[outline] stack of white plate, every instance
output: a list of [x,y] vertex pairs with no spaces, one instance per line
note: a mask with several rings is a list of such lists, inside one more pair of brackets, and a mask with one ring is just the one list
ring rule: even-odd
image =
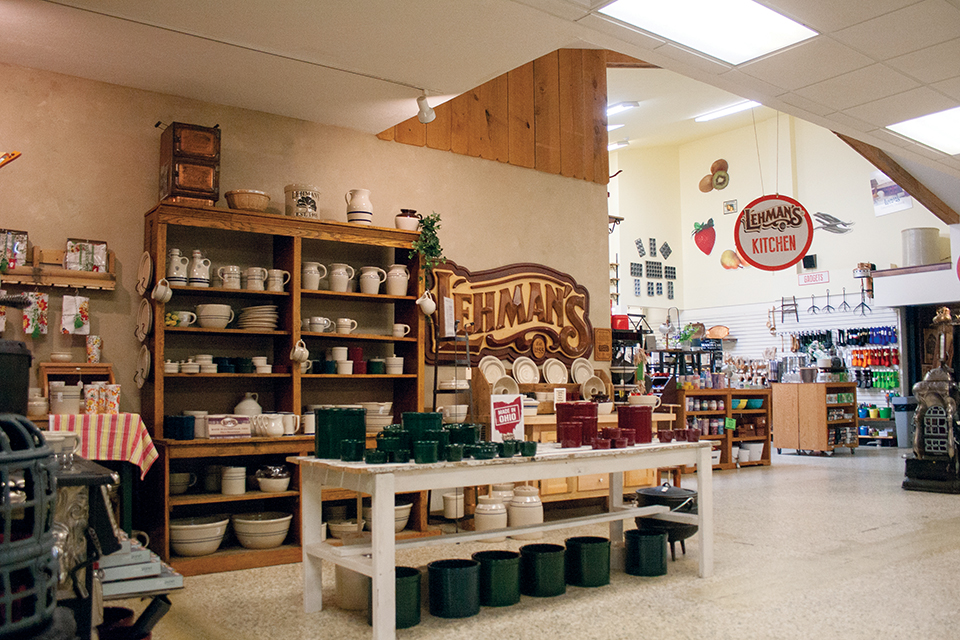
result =
[[249,307],[242,309],[236,326],[240,329],[268,331],[276,330],[278,321],[277,305],[260,305],[262,306]]
[[470,380],[447,380],[438,382],[438,388],[441,390],[466,390],[470,388]]
[[527,357],[521,356],[514,361],[512,371],[513,378],[520,384],[535,384],[539,382],[540,378],[540,371],[535,362],[531,359]]

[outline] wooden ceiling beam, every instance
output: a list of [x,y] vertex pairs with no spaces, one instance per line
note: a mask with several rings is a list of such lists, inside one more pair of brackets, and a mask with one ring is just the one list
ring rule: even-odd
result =
[[607,68],[651,68],[655,69],[660,67],[641,60],[612,50],[607,50],[606,53],[607,58],[606,63]]
[[883,173],[947,225],[960,223],[960,215],[945,203],[885,152],[878,148],[836,132],[833,132],[844,142]]

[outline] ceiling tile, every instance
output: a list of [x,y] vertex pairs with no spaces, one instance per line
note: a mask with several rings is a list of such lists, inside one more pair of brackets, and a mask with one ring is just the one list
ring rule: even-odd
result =
[[955,77],[960,76],[960,37],[952,40],[885,61],[888,65],[925,83],[931,83]]
[[790,91],[806,86],[870,65],[873,60],[828,37],[820,36],[799,44],[786,50],[737,67],[744,74],[760,79]]
[[869,102],[916,87],[919,83],[881,64],[875,64],[794,91],[798,94],[813,101],[832,107],[836,110],[843,110],[861,104]]
[[761,0],[761,3],[822,33],[836,31],[908,6],[914,4],[917,0],[872,0],[868,2],[839,2],[835,0]]
[[948,80],[931,84],[931,88],[935,89],[959,101],[960,101],[960,77],[956,77]]
[[685,64],[696,69],[719,75],[730,69],[730,65],[701,54],[699,54],[670,42],[667,42],[656,48],[655,52],[668,58]]
[[919,143],[914,143],[907,148],[921,156],[938,161],[951,157],[946,154]]
[[954,102],[942,94],[926,87],[921,87],[844,110],[848,115],[865,120],[877,126],[886,126],[924,115],[941,111],[955,106]]
[[955,38],[960,29],[960,8],[950,4],[945,0],[924,0],[924,1],[861,23],[834,33],[836,39],[878,60],[884,60],[934,45]]
[[783,90],[762,80],[745,75],[736,69],[733,69],[720,75],[721,79],[731,82],[734,86],[745,89],[742,93],[746,97],[754,97],[745,94],[749,91],[753,91],[758,95],[776,95],[782,92]]
[[777,96],[777,99],[789,105],[791,105],[819,116],[824,116],[837,110],[834,109],[807,99],[794,93],[785,93]]
[[872,136],[888,144],[891,144],[903,148],[911,147],[914,143],[910,140],[893,132],[883,128],[878,128],[868,132],[870,136]]
[[835,112],[826,117],[829,120],[835,122],[844,127],[862,132],[867,132],[874,129],[875,125],[841,112]]

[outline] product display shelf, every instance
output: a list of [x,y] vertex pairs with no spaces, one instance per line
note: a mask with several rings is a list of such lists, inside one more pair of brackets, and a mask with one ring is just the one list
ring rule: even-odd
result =
[[[415,302],[421,290],[419,262],[407,256],[417,232],[208,207],[161,203],[145,215],[144,247],[152,259],[153,270],[145,297],[152,305],[154,327],[144,342],[152,358],[141,392],[141,414],[161,456],[147,477],[144,496],[151,502],[138,526],[149,532],[152,548],[182,574],[191,575],[301,561],[302,553],[299,538],[301,501],[299,471],[294,472],[289,490],[275,494],[250,491],[237,497],[192,489],[185,494],[169,494],[169,473],[189,471],[199,475],[209,465],[247,466],[249,475],[265,464],[282,464],[285,457],[313,454],[314,436],[173,440],[163,437],[163,416],[189,410],[229,413],[246,392],[256,392],[264,411],[300,412],[306,404],[329,404],[362,401],[393,401],[395,414],[423,410],[423,322]],[[294,518],[286,544],[273,549],[252,550],[239,547],[229,528],[221,548],[211,555],[187,558],[170,553],[169,520],[183,517],[250,512],[264,510],[293,512]],[[166,257],[169,246],[188,252],[199,248],[211,263],[210,275],[215,283],[217,267],[229,264],[281,269],[291,273],[283,292],[174,286],[171,300],[165,304],[151,299],[153,285],[166,274]],[[301,261],[344,262],[352,266],[404,264],[410,271],[409,295],[400,296],[301,290]],[[342,343],[366,345],[369,356],[396,355],[406,358],[403,375],[304,375],[288,356],[300,338],[307,344],[312,359],[321,358],[324,348]],[[275,330],[208,329],[199,327],[166,327],[163,320],[167,311],[191,310],[203,303],[230,304],[237,316],[243,307],[276,304],[279,319]],[[183,360],[200,352],[229,357],[265,355],[271,364],[291,367],[288,371],[268,374],[164,374],[164,360]],[[302,330],[302,316],[325,315],[329,317],[356,317],[361,324],[360,334],[321,334]],[[397,321],[412,326],[409,336],[400,339],[385,335]],[[418,500],[410,524],[426,523],[427,500]]]
[[[677,423],[678,427],[689,426],[688,418],[698,421],[702,419],[726,420],[731,418],[736,420],[737,427],[733,431],[722,426],[722,434],[701,434],[701,440],[719,441],[721,454],[720,463],[714,465],[714,469],[732,469],[739,467],[770,465],[771,443],[771,389],[745,389],[725,388],[723,389],[686,389],[678,390],[679,413]],[[761,460],[738,463],[732,456],[733,445],[740,442],[765,442]],[[707,410],[687,410],[688,398],[692,401],[723,401],[723,409]],[[757,409],[731,409],[732,399],[760,399],[763,405]]]
[[[795,449],[798,453],[803,451],[831,453],[838,448],[849,448],[851,455],[859,444],[857,409],[857,388],[854,382],[840,383],[785,383],[772,385],[774,410],[773,419],[777,429],[775,444],[779,453],[784,449]],[[853,402],[827,402],[827,395],[850,394]],[[843,410],[844,416],[838,419],[830,419],[829,414],[831,409]]]

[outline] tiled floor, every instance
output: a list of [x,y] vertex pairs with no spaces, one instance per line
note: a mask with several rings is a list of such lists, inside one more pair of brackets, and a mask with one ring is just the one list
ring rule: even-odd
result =
[[[657,638],[760,639],[911,639],[950,638],[960,636],[960,496],[903,491],[903,450],[861,448],[852,456],[845,450],[831,457],[774,455],[773,466],[715,473],[716,530],[715,575],[707,580],[697,578],[696,540],[688,542],[688,555],[670,564],[667,577],[637,578],[615,572],[609,586],[593,589],[569,587],[565,595],[547,599],[523,597],[520,604],[502,609],[483,608],[478,616],[460,620],[435,619],[424,609],[420,626],[398,632],[400,638],[526,639],[530,638],[623,639]],[[172,596],[174,606],[153,631],[155,640],[285,640],[370,638],[364,614],[336,609],[332,566],[324,565],[325,610],[307,615],[302,610],[300,565],[277,567],[187,578],[187,589]],[[475,549],[520,547],[521,542],[511,541],[497,545],[474,543],[398,553],[398,564],[421,566],[438,557],[468,557]],[[603,527],[569,531],[547,538],[560,541],[571,534],[603,534]],[[684,486],[695,489],[695,476],[684,476]],[[142,603],[122,603],[140,609]]]

